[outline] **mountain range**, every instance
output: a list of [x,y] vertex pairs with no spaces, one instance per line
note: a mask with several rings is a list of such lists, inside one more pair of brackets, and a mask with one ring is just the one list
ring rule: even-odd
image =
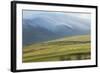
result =
[[22,24],[23,28],[22,26],[23,41],[23,45],[26,45],[34,43],[46,41],[55,39],[60,38],[67,36],[77,35],[86,34],[90,34],[90,24],[91,24],[90,20],[82,18],[76,16],[72,16],[67,14],[66,15],[62,14],[55,14],[46,13],[42,14],[38,14],[34,16],[34,15],[30,18],[23,18]]

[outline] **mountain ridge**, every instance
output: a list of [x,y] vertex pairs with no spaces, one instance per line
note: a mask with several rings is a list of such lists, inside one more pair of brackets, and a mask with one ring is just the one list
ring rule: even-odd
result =
[[[52,40],[53,39],[62,37],[66,36],[75,35],[86,34],[90,33],[90,27],[88,25],[90,24],[84,20],[79,21],[80,19],[78,18],[74,19],[71,17],[64,16],[65,17],[67,18],[63,18],[63,16],[62,17],[59,16],[60,18],[58,18],[54,16],[48,16],[46,15],[42,16],[44,15],[40,16],[39,15],[30,19],[24,19],[23,17],[23,29],[22,27],[23,31],[23,45],[25,45],[37,42]],[[62,18],[61,22],[60,20]]]

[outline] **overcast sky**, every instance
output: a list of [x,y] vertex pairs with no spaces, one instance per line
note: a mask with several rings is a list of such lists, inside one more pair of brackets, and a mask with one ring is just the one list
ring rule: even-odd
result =
[[91,16],[91,14],[89,13],[76,13],[72,12],[74,13],[70,12],[55,12],[41,11],[35,11],[31,10],[31,11],[26,10],[28,11],[24,10],[23,13],[23,18],[31,18],[41,15],[46,15],[44,14],[48,15],[46,14],[51,15],[59,15],[57,14],[62,15],[69,15],[75,17],[77,17],[85,19],[90,20]]

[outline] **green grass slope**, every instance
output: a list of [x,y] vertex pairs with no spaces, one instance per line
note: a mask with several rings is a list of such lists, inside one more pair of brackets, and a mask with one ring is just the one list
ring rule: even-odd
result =
[[91,52],[90,48],[91,44],[90,46],[90,36],[88,35],[77,35],[79,36],[75,36],[65,37],[63,38],[50,41],[39,43],[26,46],[23,47],[23,53],[22,60],[24,63],[29,62],[36,62],[51,61],[63,61],[67,60],[65,61],[70,60],[81,60],[90,59],[90,54],[91,54],[90,50]]

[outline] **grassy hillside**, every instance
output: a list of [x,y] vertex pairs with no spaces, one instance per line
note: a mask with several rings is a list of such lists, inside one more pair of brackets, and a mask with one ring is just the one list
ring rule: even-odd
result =
[[57,61],[72,60],[81,60],[90,59],[90,36],[88,35],[77,35],[79,36],[75,36],[65,37],[63,38],[50,41],[39,43],[26,46],[23,47],[23,56],[22,58],[23,62],[35,62],[50,61]]

